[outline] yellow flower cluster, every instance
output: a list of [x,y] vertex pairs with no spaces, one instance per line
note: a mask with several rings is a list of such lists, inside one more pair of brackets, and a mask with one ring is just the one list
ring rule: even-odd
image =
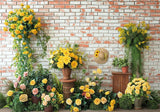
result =
[[74,49],[69,47],[65,48],[61,48],[61,46],[59,49],[52,52],[51,50],[50,55],[51,55],[50,58],[50,64],[54,66],[56,69],[56,67],[60,69],[67,67],[72,69],[76,69],[77,68],[84,63],[82,61],[82,56],[81,56],[79,51],[77,50],[79,49],[73,50]]
[[58,102],[59,104],[63,104],[64,102],[63,94],[61,94],[57,93],[58,97]]
[[[149,83],[141,78],[135,78],[131,81],[133,82],[129,82],[125,91],[125,94],[128,94],[136,96],[142,96],[146,94],[147,95],[151,94],[150,93],[150,87]],[[141,94],[142,93],[144,94]]]
[[113,111],[114,110],[114,106],[116,102],[115,99],[112,99],[110,103],[110,107],[109,105],[107,110],[109,111]]
[[[139,50],[141,50],[143,48],[149,49],[148,42],[151,38],[152,37],[148,36],[147,31],[149,28],[149,24],[147,24],[143,21],[140,23],[136,26],[137,25],[132,23],[126,24],[123,26],[126,28],[119,28],[118,30],[120,33],[119,38],[120,36],[119,41],[120,42],[118,43],[123,44],[127,47],[134,46]],[[134,38],[133,35],[136,35]]]

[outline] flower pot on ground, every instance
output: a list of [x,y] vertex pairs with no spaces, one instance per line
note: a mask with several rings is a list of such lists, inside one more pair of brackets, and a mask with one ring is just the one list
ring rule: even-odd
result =
[[69,68],[63,68],[62,71],[63,75],[63,79],[66,80],[70,79],[71,71],[71,69]]
[[32,103],[38,104],[41,100],[42,99],[36,96],[32,96]]
[[50,104],[49,106],[44,108],[44,112],[53,112],[53,108]]
[[128,73],[128,66],[124,66],[123,68],[122,66],[122,73]]
[[134,104],[134,108],[135,110],[139,110],[142,109],[142,103],[143,97],[139,98],[136,97],[135,100]]
[[128,58],[126,56],[123,58],[118,58],[116,57],[113,61],[112,65],[115,67],[117,67],[121,68],[123,73],[128,73],[128,67],[129,63],[128,62]]

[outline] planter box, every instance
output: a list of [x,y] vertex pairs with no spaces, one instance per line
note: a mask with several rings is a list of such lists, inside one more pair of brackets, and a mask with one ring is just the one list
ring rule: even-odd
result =
[[131,75],[131,73],[127,73],[117,72],[112,72],[113,77],[112,78],[113,92],[117,93],[117,92],[121,91],[119,92],[125,93],[125,88],[126,90],[127,85],[129,82],[129,75]]

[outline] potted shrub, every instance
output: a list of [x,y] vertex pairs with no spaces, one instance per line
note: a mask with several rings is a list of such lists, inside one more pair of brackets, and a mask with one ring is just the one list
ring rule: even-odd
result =
[[115,67],[117,67],[121,68],[123,73],[128,73],[128,67],[129,63],[128,62],[128,58],[126,57],[122,58],[118,58],[116,57],[113,61],[112,65]]
[[133,105],[132,100],[129,94],[124,94],[124,96],[123,94],[121,98],[119,98],[119,107],[122,109],[132,109]]

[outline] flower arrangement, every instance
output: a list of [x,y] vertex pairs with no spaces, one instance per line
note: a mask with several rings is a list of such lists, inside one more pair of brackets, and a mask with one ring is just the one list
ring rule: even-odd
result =
[[151,93],[150,89],[150,86],[148,82],[145,80],[141,78],[135,78],[130,82],[129,82],[125,91],[125,94],[129,94],[135,98],[138,97],[136,98],[146,97],[144,96],[149,97],[147,96]]
[[59,49],[50,52],[50,65],[54,68],[59,69],[68,68],[72,69],[76,69],[83,65],[84,63],[82,62],[86,60],[85,59],[82,52],[79,51],[79,46],[76,44],[72,45],[74,46],[72,48],[70,43],[67,43],[65,46],[65,48],[59,47],[57,48]]
[[81,110],[90,109],[102,109],[111,111],[113,110],[116,103],[116,94],[112,93],[112,92],[101,89],[101,86],[103,78],[99,78],[97,75],[98,73],[100,74],[102,73],[101,69],[97,69],[96,71],[93,71],[93,74],[96,75],[92,78],[90,78],[86,77],[86,84],[84,85],[82,85],[78,88],[71,88],[70,91],[72,95],[71,96],[71,97],[66,100],[67,108],[70,108],[71,111],[77,112]]
[[[33,67],[32,64],[32,63],[36,61],[37,57],[33,56],[34,51],[31,47],[30,45],[31,43],[31,39],[34,35],[38,41],[37,44],[37,45],[41,45],[42,49],[43,49],[43,53],[38,56],[40,56],[44,57],[46,54],[46,50],[47,46],[46,45],[50,37],[45,34],[41,27],[41,20],[40,18],[36,19],[34,10],[30,9],[30,7],[28,4],[25,8],[22,2],[21,6],[21,9],[17,9],[14,11],[10,11],[8,15],[8,17],[5,21],[5,23],[4,24],[8,27],[3,27],[4,31],[9,31],[14,39],[13,43],[14,43],[13,47],[16,51],[16,54],[14,58],[12,59],[15,61],[13,65],[17,67],[16,73],[16,77],[22,74],[26,71],[31,71]],[[39,34],[42,33],[41,35]]]

